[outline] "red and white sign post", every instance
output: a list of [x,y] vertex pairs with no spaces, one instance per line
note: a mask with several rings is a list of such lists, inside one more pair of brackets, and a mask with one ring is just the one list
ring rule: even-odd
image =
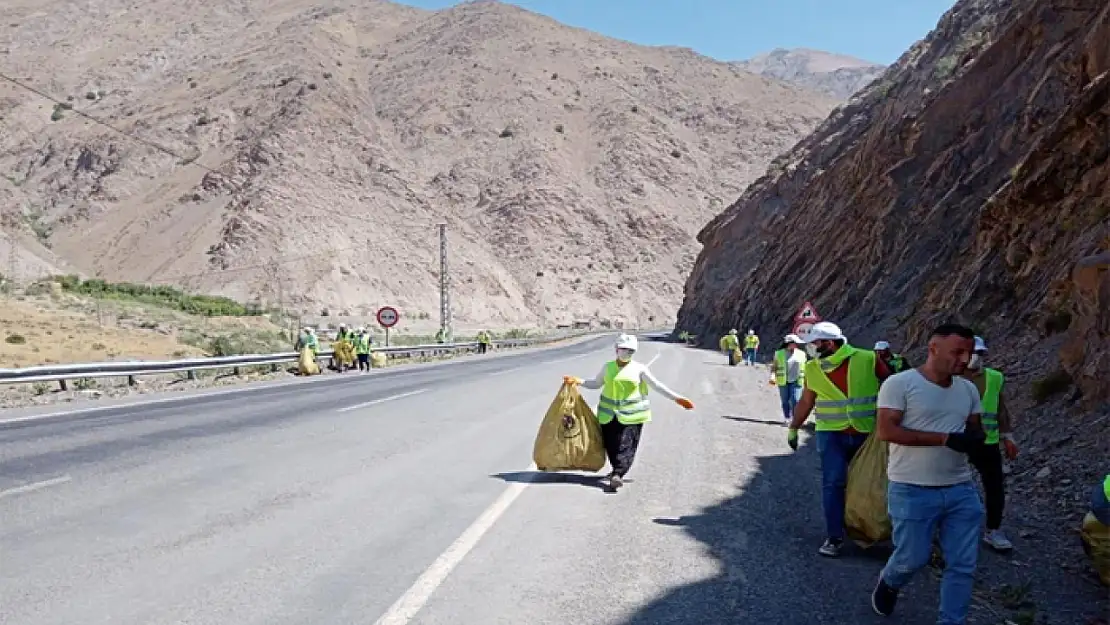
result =
[[794,317],[793,334],[800,336],[807,332],[817,323],[823,320],[810,301],[806,301]]
[[400,315],[396,308],[389,306],[383,306],[377,311],[376,316],[378,322],[385,332],[385,344],[388,348],[389,344],[390,328],[394,327],[399,321]]

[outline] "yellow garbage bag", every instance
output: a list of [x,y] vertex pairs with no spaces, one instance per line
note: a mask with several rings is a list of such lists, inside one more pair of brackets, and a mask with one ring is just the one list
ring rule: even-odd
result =
[[743,352],[738,348],[734,348],[730,353],[730,365],[737,366],[743,359]]
[[541,424],[534,443],[533,460],[540,471],[580,470],[585,471],[598,471],[604,467],[607,459],[600,425],[594,412],[574,385],[564,384],[549,408]]
[[355,361],[355,353],[353,345],[345,339],[334,342],[333,347],[336,363],[338,365],[354,366]]
[[370,355],[370,363],[373,368],[382,368],[386,367],[388,360],[386,354],[379,352],[372,352]]
[[871,434],[849,464],[846,488],[845,511],[845,524],[847,535],[864,548],[891,538],[892,526],[887,507],[887,497],[888,479],[887,475],[888,443],[881,441],[875,434]]
[[1101,523],[1092,512],[1088,512],[1083,520],[1081,530],[1081,539],[1083,543],[1083,547],[1101,581],[1105,585],[1110,586],[1110,527]]
[[299,375],[315,375],[320,373],[320,369],[315,357],[315,352],[309,347],[301,348],[298,366]]
[[719,341],[719,347],[721,351],[725,351],[728,349],[727,345],[728,343],[727,336],[722,336],[720,340]]

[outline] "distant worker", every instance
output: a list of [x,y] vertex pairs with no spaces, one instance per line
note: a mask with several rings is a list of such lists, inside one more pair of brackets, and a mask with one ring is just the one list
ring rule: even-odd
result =
[[897,373],[912,368],[908,362],[901,354],[893,353],[889,342],[885,341],[878,341],[874,347],[875,353],[886,363],[892,374]]
[[308,348],[312,350],[314,355],[319,352],[319,346],[317,337],[313,328],[309,327],[304,327],[301,334],[298,338],[295,348],[298,352],[305,348]]
[[755,361],[760,342],[759,338],[752,329],[749,329],[744,341],[744,354],[747,365],[751,366],[755,365]]
[[486,330],[480,330],[477,336],[478,350],[479,354],[486,354],[492,342],[491,334]]
[[621,334],[615,343],[616,359],[605,364],[593,380],[589,380],[568,376],[564,378],[564,382],[580,385],[584,388],[601,391],[596,415],[601,425],[604,444],[611,468],[607,478],[609,491],[615,491],[623,485],[623,479],[632,466],[641,438],[643,425],[651,420],[651,413],[648,397],[649,387],[688,410],[692,410],[694,406],[690,400],[672,391],[654,377],[646,365],[632,361],[639,344],[634,335]]
[[801,398],[805,364],[808,360],[804,350],[802,341],[796,334],[789,334],[784,337],[781,348],[775,352],[771,367],[771,383],[777,386],[779,390],[784,422],[789,423],[792,419],[795,407]]
[[730,366],[734,366],[738,364],[739,358],[738,359],[740,345],[737,330],[732,328],[728,333],[721,338],[719,345],[726,355]]
[[338,341],[349,340],[350,334],[345,324],[340,324],[337,333],[336,340]]
[[436,333],[435,338],[436,342],[440,344],[444,344],[447,340],[447,336],[446,332],[444,328],[440,328]]
[[817,449],[819,454],[822,474],[822,499],[827,538],[818,550],[819,554],[828,557],[839,557],[844,538],[845,490],[849,463],[874,428],[878,393],[881,381],[889,377],[890,371],[874,352],[853,347],[836,324],[824,321],[816,323],[801,341],[813,345],[816,358],[808,361],[804,368],[804,389],[789,425],[787,444],[796,451],[798,444],[798,430],[805,422],[811,412],[815,412]]
[[369,371],[371,367],[369,358],[371,350],[372,340],[371,336],[364,327],[359,327],[354,342],[355,351],[357,356],[359,371]]
[[1005,504],[1005,494],[1002,450],[1010,461],[1017,458],[1018,448],[1014,440],[1012,424],[1002,393],[1005,377],[1001,371],[983,366],[988,350],[984,340],[977,335],[974,339],[974,350],[963,376],[971,381],[980,393],[982,406],[982,426],[985,433],[985,445],[976,448],[969,456],[970,463],[979,473],[984,488],[986,515],[986,530],[983,536],[984,543],[998,552],[1010,552],[1013,548],[1012,542],[1000,531]]

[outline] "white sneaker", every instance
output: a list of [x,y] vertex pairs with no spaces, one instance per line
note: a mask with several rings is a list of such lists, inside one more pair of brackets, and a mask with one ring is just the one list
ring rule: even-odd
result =
[[996,551],[1003,552],[1007,552],[1013,550],[1013,545],[1009,539],[999,530],[987,530],[984,534],[982,539],[984,543]]

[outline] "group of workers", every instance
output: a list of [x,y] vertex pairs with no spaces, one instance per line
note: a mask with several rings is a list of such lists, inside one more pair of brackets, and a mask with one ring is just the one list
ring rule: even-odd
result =
[[[371,367],[370,360],[370,355],[373,342],[372,334],[364,327],[350,329],[344,324],[340,323],[334,344],[336,366],[339,372],[343,372],[354,367],[357,359],[357,366],[359,371],[369,371]],[[306,348],[311,349],[314,355],[319,352],[319,341],[314,329],[310,327],[303,327],[294,348],[298,351]]]
[[734,366],[740,363],[741,357],[747,365],[752,366],[756,365],[756,357],[760,343],[759,337],[755,334],[754,330],[749,329],[743,340],[743,352],[740,351],[740,340],[736,329],[732,329],[719,341],[719,347],[727,354],[729,361],[729,365]]

